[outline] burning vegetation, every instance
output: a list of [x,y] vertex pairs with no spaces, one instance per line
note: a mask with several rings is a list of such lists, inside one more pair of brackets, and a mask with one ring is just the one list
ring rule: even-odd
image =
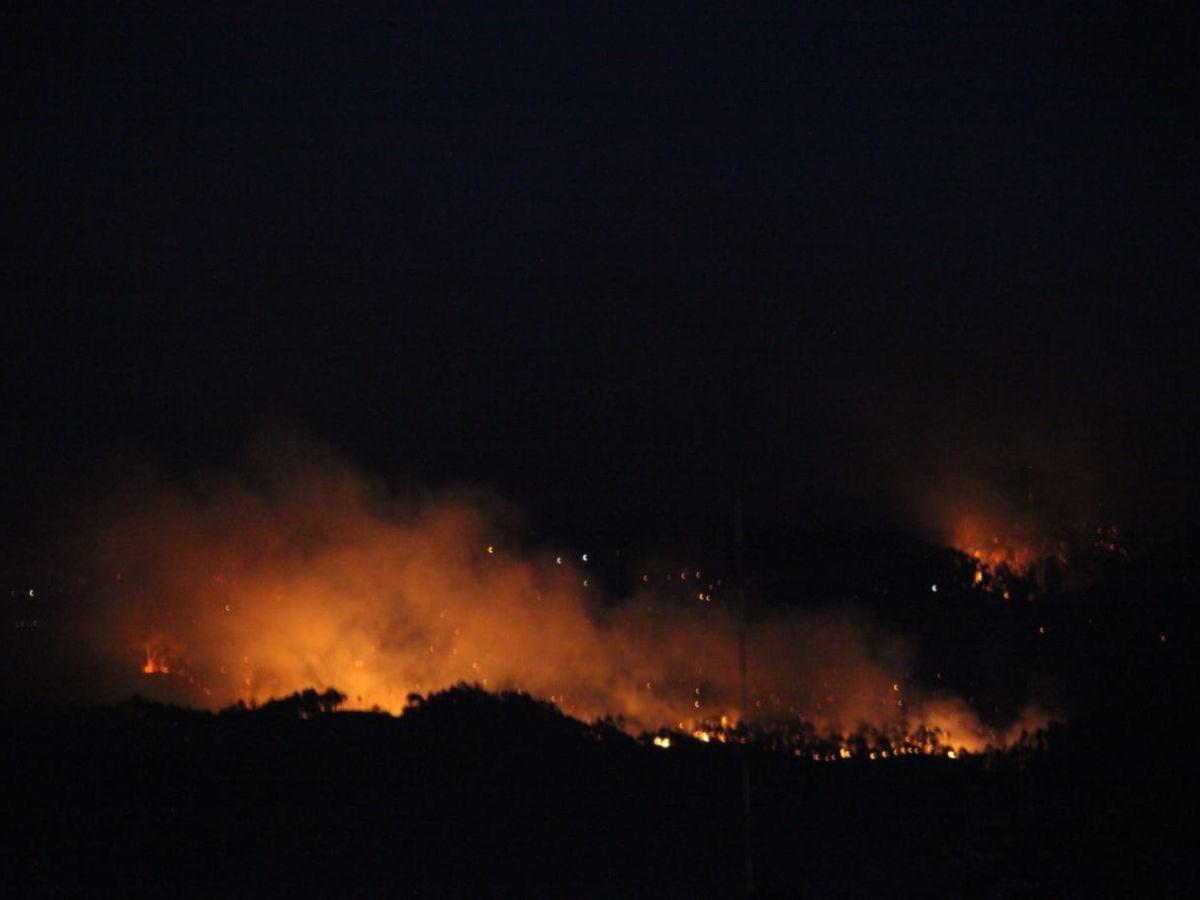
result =
[[[344,691],[349,708],[401,712],[417,697],[465,683],[491,691],[518,691],[549,700],[571,716],[586,720],[609,719],[631,734],[658,734],[662,748],[688,740],[718,744],[755,739],[816,760],[961,753],[1008,745],[1046,721],[1030,714],[1010,728],[986,724],[945,686],[925,687],[916,679],[914,647],[859,608],[843,605],[763,613],[743,627],[719,576],[694,565],[635,575],[631,595],[619,601],[601,591],[595,559],[580,551],[526,549],[494,498],[463,494],[406,502],[328,457],[273,448],[251,456],[241,470],[184,487],[158,478],[123,479],[120,496],[102,501],[91,520],[96,572],[107,572],[104,603],[86,624],[90,645],[104,648],[118,669],[134,676],[115,678],[109,696],[140,690],[171,701],[210,708],[258,704],[311,687]],[[749,661],[745,709],[742,704],[738,663],[742,627]]]
[[146,660],[142,667],[141,671],[145,674],[149,675],[160,674],[170,674],[171,670],[166,658],[164,654],[147,644],[146,653]]
[[1007,526],[977,514],[966,514],[959,517],[953,527],[951,545],[975,559],[978,564],[976,583],[980,583],[988,572],[997,572],[1003,569],[1021,576],[1027,575],[1035,565],[1047,559],[1054,559],[1064,564],[1068,561],[1068,549],[1064,541],[1043,538],[1018,525]]
[[903,464],[892,488],[906,521],[911,522],[930,540],[959,551],[969,563],[964,572],[973,589],[1007,600],[1036,598],[1094,583],[1109,566],[1130,562],[1131,550],[1127,535],[1112,520],[1113,510],[1101,499],[1105,492],[1087,451],[1076,448],[1071,452],[1016,437],[1006,453],[985,453],[980,446],[963,448],[961,440],[951,454],[927,451]]

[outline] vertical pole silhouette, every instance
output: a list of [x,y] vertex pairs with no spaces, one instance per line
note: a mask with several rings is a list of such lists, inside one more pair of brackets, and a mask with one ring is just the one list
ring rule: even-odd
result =
[[[747,611],[745,581],[743,520],[741,496],[735,499],[735,541],[738,590],[740,698],[743,724],[747,722],[748,712],[747,637]],[[744,872],[744,888],[747,896],[752,896],[754,889],[754,879],[751,804],[751,786],[749,760],[749,747],[745,744],[742,755],[742,793]]]

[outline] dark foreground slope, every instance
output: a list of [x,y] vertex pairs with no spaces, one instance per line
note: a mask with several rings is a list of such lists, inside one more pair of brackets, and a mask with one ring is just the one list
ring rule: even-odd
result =
[[[13,826],[4,847],[4,882],[24,893],[329,895],[419,893],[435,896],[625,895],[735,895],[742,886],[741,748],[680,742],[666,750],[646,746],[610,729],[583,725],[534,700],[461,688],[431,698],[402,716],[327,712],[296,704],[216,716],[135,701],[115,708],[5,714],[3,746],[5,804]],[[1135,722],[1109,722],[1053,733],[1046,752],[1018,758],[864,760],[822,764],[751,751],[756,880],[764,894],[811,896],[1030,896],[1183,894],[1188,876],[1180,856],[1185,800],[1181,745],[1145,742]]]

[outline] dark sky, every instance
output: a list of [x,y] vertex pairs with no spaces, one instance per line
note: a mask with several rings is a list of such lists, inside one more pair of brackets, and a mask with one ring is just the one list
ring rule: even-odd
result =
[[568,18],[534,7],[505,18],[401,4],[410,14],[209,13],[203,18],[165,18],[143,9],[4,21],[5,184],[3,449],[6,510],[37,502],[123,442],[135,441],[181,467],[222,460],[264,423],[285,422],[341,449],[356,463],[385,476],[491,484],[526,506],[546,528],[712,533],[726,527],[731,486],[739,483],[760,523],[902,515],[903,495],[938,486],[943,470],[1031,468],[1048,482],[1085,481],[1087,497],[1144,520],[1185,518],[1195,497],[1197,284],[1197,15],[1192,5],[982,15],[947,9],[910,17],[884,3],[790,14],[615,16],[581,3]]

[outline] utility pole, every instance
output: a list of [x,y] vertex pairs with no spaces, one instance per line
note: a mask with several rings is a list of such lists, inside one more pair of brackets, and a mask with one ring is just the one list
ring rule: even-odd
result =
[[[735,540],[738,593],[740,697],[743,727],[747,727],[749,704],[747,665],[747,633],[746,568],[744,562],[744,533],[742,504],[740,494],[735,500]],[[754,882],[749,744],[742,747],[742,773],[744,884],[746,896],[753,896]]]

